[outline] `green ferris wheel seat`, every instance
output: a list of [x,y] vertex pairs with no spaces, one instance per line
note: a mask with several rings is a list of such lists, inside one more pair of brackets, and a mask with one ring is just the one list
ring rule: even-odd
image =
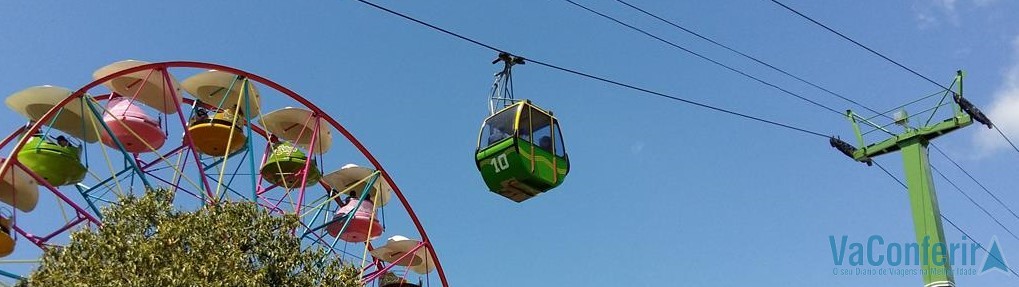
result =
[[289,143],[283,142],[274,145],[272,152],[267,159],[260,172],[264,179],[274,184],[284,187],[294,187],[300,185],[306,174],[307,178],[305,186],[311,186],[317,184],[322,176],[314,161],[308,164],[309,158],[301,150]]
[[42,134],[32,135],[18,154],[18,160],[30,170],[40,176],[53,186],[63,186],[77,183],[82,181],[87,171],[80,161],[81,147],[74,145],[61,135],[53,140],[46,139]]

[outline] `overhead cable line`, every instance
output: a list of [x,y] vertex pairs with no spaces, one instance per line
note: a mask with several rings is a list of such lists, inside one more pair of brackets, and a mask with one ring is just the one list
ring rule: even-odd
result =
[[[816,20],[777,0],[769,0],[772,2],[797,15],[839,36],[844,39],[901,68],[919,77],[944,89],[950,90],[943,85],[896,61],[871,48]],[[1005,139],[1008,144],[1019,154],[1019,148],[997,125],[989,124],[989,128],[995,129],[1001,137]]]
[[814,135],[825,138],[829,138],[829,136],[821,133],[812,131],[782,123],[725,109],[716,107],[701,103],[642,88],[628,84],[605,78],[570,69],[557,66],[529,58],[530,62],[550,68],[577,75],[600,81],[611,84],[630,89],[665,98],[678,101],[697,106],[741,117],[766,123]]
[[770,1],[803,18],[817,25],[866,50],[884,59],[901,68],[906,70],[915,75],[921,78],[946,90],[950,90],[941,84],[898,62],[867,46],[820,22],[776,0],[770,0]]
[[937,146],[932,144],[931,146],[939,153],[951,162],[955,166],[967,176],[981,188],[989,195],[1000,205],[1006,209],[1011,215],[1017,219],[1019,219],[1019,215],[1008,206],[985,186],[981,183],[971,174],[943,151]]
[[1019,152],[1019,146],[1018,148],[1014,142],[996,125],[992,126],[1007,142],[1016,152]]
[[[575,70],[558,66],[538,60],[527,59],[533,63],[550,68],[634,90],[668,99],[674,100],[693,105],[753,120],[826,138],[829,138],[829,136],[816,132],[781,123],[720,108],[674,96],[654,91],[602,77],[589,74]],[[446,34],[488,49],[499,52],[506,52],[506,51],[431,24],[365,0],[357,0],[357,1],[383,11],[430,28]],[[973,237],[966,232],[944,215],[939,213],[940,217],[961,233],[969,238],[990,256],[1000,263],[1003,263],[1002,259],[989,253],[987,249],[977,242],[973,241]],[[905,188],[906,185],[881,165],[874,162],[879,168]],[[1008,271],[1019,278],[1019,274],[1007,266]]]
[[[949,93],[956,94],[950,90],[956,84],[955,80],[948,88],[936,82],[933,82],[944,90],[942,90],[890,110],[886,112],[879,112],[865,105],[786,71],[766,62],[714,40],[708,37],[663,18],[623,0],[616,1],[640,12],[715,45],[804,83],[829,94],[861,107],[876,114],[874,117],[868,118],[866,122],[878,116],[890,118],[887,114],[906,106],[942,93]],[[682,50],[749,77],[753,79],[757,79],[691,51],[638,28],[570,0],[563,0],[576,6],[626,27]],[[934,170],[972,203],[987,215],[990,219],[1016,239],[1019,240],[1015,233],[1003,224],[981,204],[975,201],[972,197],[933,166]],[[941,154],[969,176],[975,182],[984,189],[984,191],[1004,207],[1018,219],[1019,217],[993,193],[984,186],[946,154],[937,149]],[[938,103],[939,105],[912,116],[916,116],[935,110],[945,104]],[[774,86],[768,83],[763,84],[771,86],[788,93],[785,89]],[[883,126],[871,131],[884,130]],[[881,167],[887,174],[892,175],[887,170]],[[932,111],[930,117],[935,116]]]
[[725,64],[715,60],[677,44],[657,36],[642,29],[621,21],[613,17],[587,7],[571,0],[563,0],[569,3],[587,11],[602,17],[652,38],[702,59],[724,68],[760,83],[776,89],[804,101],[832,112],[836,114],[844,116],[844,112],[836,110],[783,88]]
[[761,60],[756,57],[740,51],[680,25],[672,21],[663,18],[637,6],[622,0],[615,0],[620,3],[667,24],[729,51],[790,77],[798,81],[818,89],[830,95],[834,96],[863,108],[878,115],[885,115],[877,111],[852,99],[835,92],[784,70]]
[[[952,221],[949,218],[939,211],[939,215],[944,221],[949,223],[953,227],[981,249],[991,258],[1000,263],[1012,274],[1019,278],[1019,274],[1014,270],[1006,265],[1005,264],[1003,259],[995,255],[990,253],[983,245],[976,241],[974,237],[969,234]],[[904,188],[906,188],[908,194],[908,188],[906,184],[901,180],[890,172],[876,161],[873,161],[882,171],[898,183]]]
[[[888,117],[887,113],[924,99],[943,93],[949,93],[956,83],[955,81],[947,87],[940,85],[945,90],[936,92],[917,100],[883,113],[869,107],[804,79],[740,51],[734,49],[705,36],[681,26],[622,0],[615,0],[618,2],[702,39],[765,66],[854,104],[882,116]],[[634,26],[597,11],[571,0],[563,0],[578,7],[648,36],[721,66],[788,93],[788,91],[748,75],[742,72],[701,55]],[[989,216],[994,221],[1019,241],[1019,238],[981,205],[975,201],[961,189],[956,186],[957,190],[962,193]],[[936,110],[947,103],[938,105],[909,117],[917,116]],[[1011,212],[1013,211],[999,200],[995,194],[984,188],[989,195]],[[884,127],[895,123],[893,122],[864,133],[864,135],[877,130],[885,131]],[[950,161],[956,163],[947,154],[941,153]],[[985,187],[971,176],[969,177],[975,181],[982,187]],[[809,102],[816,104],[813,100],[803,99]],[[945,180],[955,185],[945,176]],[[829,110],[833,109],[817,104]],[[870,117],[866,122],[875,117]],[[968,175],[968,171],[962,170]],[[1013,216],[1019,217],[1013,212]],[[803,98],[798,95],[792,94],[798,97]],[[934,116],[933,111],[930,117]],[[957,167],[962,168],[956,164]]]
[[[550,68],[592,79],[668,99],[677,101],[745,118],[777,126],[810,134],[826,138],[829,138],[829,136],[816,132],[793,126],[733,111],[662,93],[643,88],[575,70],[558,66],[538,60],[532,59],[527,59],[533,63]],[[393,10],[386,8],[365,0],[358,0],[358,1],[375,8],[441,32],[443,33],[494,51],[501,52],[506,52],[506,51],[473,39],[417,19]]]
[[[828,138],[829,136],[821,133],[790,125],[714,106],[687,99],[658,92],[599,76],[564,67],[527,57],[523,57],[532,63],[576,75],[652,95],[728,114],[764,123],[821,137]],[[401,13],[365,0],[355,0],[377,9],[454,37],[491,50],[502,53],[509,53],[506,51],[462,35]]]
[[[882,116],[890,119],[886,112],[879,112],[865,105],[820,86],[747,54],[720,43],[710,38],[681,26],[622,0],[616,1],[647,15],[727,50],[806,84],[877,114],[873,117]],[[650,33],[644,30],[570,0],[563,0],[587,11],[595,14],[674,47],[752,79],[829,110],[835,110],[805,98],[740,71]],[[1018,236],[983,206],[936,168],[931,166],[937,173],[1000,227],[1010,234],[1014,238],[1019,240]],[[909,103],[908,105],[944,92],[955,94],[950,87],[954,85],[954,81],[949,88],[935,82],[943,90]],[[1006,206],[992,193],[984,187],[984,190],[1012,213],[1011,209]],[[930,111],[936,111],[940,107],[946,104],[939,105],[914,115],[920,115]],[[938,214],[961,232],[966,233],[943,215]],[[883,167],[878,165],[884,172],[897,180],[894,176]],[[953,159],[943,153],[941,154],[954,163]],[[883,127],[878,127],[874,130],[884,130]],[[903,107],[898,107],[889,111],[890,112]],[[969,177],[975,181],[977,180],[971,176]],[[900,182],[905,188],[905,183]],[[984,186],[977,181],[978,185]],[[933,112],[929,116],[934,116]],[[967,175],[970,174],[964,170]],[[962,168],[956,164],[957,167]]]
[[[960,96],[952,90],[956,82],[947,87],[919,73],[867,46],[800,12],[776,0],[770,0],[774,3],[825,29],[882,58],[939,87],[955,96]],[[935,145],[931,144],[941,155],[947,159],[980,187],[1000,205],[1006,209],[1013,217],[1019,219],[1019,215],[1014,211],[984,185],[974,177],[965,169]],[[960,188],[932,165],[932,169],[936,171],[947,181],[992,219],[996,223],[1017,239],[1015,234],[1001,223],[997,218],[992,215],[982,206],[974,200]],[[997,125],[988,124],[993,128],[1019,153],[1019,150],[1009,137],[1000,130]],[[905,106],[930,97],[928,96],[891,110],[895,110]],[[882,116],[888,112],[880,113]]]
[[931,166],[932,170],[934,171],[958,191],[972,203],[977,206],[980,210],[999,226],[1011,235],[1014,239],[1019,240],[1019,236],[1018,236],[1003,224],[985,208],[974,200],[971,196],[964,191],[956,184],[943,174],[940,170],[933,166]]

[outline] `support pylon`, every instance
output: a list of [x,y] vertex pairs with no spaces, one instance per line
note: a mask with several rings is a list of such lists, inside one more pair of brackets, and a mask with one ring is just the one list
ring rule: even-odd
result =
[[974,106],[962,97],[962,81],[965,73],[958,70],[956,78],[958,85],[958,91],[951,91],[954,102],[954,113],[952,117],[938,123],[917,127],[908,126],[908,117],[903,113],[896,118],[896,122],[906,128],[904,132],[874,144],[866,145],[861,132],[858,121],[869,121],[857,115],[850,110],[846,114],[854,129],[859,146],[855,147],[837,138],[831,138],[831,145],[857,161],[872,164],[872,158],[897,151],[902,153],[917,243],[920,249],[920,265],[925,287],[955,287],[948,250],[949,246],[945,239],[942,224],[941,215],[935,190],[928,155],[928,146],[931,140],[969,125],[975,120],[987,126],[993,127],[990,121]]

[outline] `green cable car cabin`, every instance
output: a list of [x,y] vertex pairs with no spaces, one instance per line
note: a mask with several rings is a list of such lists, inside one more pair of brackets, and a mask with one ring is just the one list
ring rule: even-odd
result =
[[495,113],[484,121],[481,131],[476,152],[476,164],[486,184],[491,191],[517,202],[521,202],[560,185],[569,171],[569,161],[564,146],[561,130],[557,119],[550,113],[532,104],[527,99],[510,105]]

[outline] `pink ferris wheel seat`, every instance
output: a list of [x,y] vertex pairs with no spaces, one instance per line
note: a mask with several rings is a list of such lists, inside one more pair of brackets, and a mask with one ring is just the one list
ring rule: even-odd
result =
[[[155,149],[161,148],[165,142],[166,137],[160,126],[159,122],[148,115],[139,107],[129,99],[123,97],[110,99],[107,105],[108,114],[107,112],[103,118],[104,123],[109,127],[113,135],[124,147],[125,151],[133,153],[151,152]],[[107,132],[101,133],[102,142],[108,146],[115,148],[119,148]]]
[[[379,217],[372,218],[372,212],[375,207],[371,200],[364,199],[359,206],[357,198],[351,198],[347,203],[337,211],[335,217],[340,219],[328,225],[326,229],[332,236],[337,237],[347,242],[363,242],[371,238],[375,238],[381,235],[384,231],[382,226],[377,219]],[[351,221],[341,235],[340,232],[344,224],[347,220]],[[352,217],[348,219],[344,218],[352,214]]]

